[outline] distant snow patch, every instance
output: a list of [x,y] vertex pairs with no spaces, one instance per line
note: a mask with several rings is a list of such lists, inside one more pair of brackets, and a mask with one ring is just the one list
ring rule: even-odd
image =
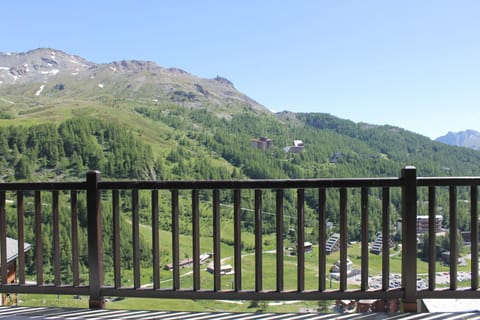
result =
[[79,74],[79,72],[75,72],[71,73],[73,76],[75,76]]
[[55,75],[60,72],[58,69],[52,69],[54,70],[46,71],[41,71],[41,75],[42,74],[46,75],[49,74]]
[[7,71],[11,69],[8,67],[0,67],[0,70],[6,70]]
[[39,96],[43,90],[45,86],[46,85],[41,85],[39,89],[36,93],[35,96]]
[[113,72],[117,72],[118,71],[117,68],[111,66],[110,68]]
[[[87,67],[88,66],[84,64],[74,60],[68,60],[71,62],[75,64],[79,65],[83,67]],[[72,58],[74,58],[73,55]]]
[[98,84],[99,89],[100,88],[104,88],[104,85],[102,84]]
[[18,76],[15,75],[11,73],[8,74],[16,81],[18,77]]

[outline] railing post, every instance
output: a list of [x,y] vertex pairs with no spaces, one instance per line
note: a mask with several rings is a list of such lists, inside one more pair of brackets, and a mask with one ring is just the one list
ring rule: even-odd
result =
[[403,312],[417,312],[416,286],[417,270],[417,248],[416,225],[417,199],[417,183],[416,168],[412,166],[406,166],[401,170],[402,188],[402,286],[405,291],[402,303],[403,305]]
[[103,285],[103,260],[102,231],[101,220],[102,222],[101,211],[100,193],[98,186],[101,176],[99,171],[89,171],[87,174],[87,213],[88,223],[87,227],[88,235],[88,256],[89,278],[90,295],[89,304],[89,308],[96,309],[105,307],[105,302],[103,297],[101,294],[101,288]]

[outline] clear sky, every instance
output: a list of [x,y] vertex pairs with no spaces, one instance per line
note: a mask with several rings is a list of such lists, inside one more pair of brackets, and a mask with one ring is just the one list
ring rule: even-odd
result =
[[18,0],[2,2],[0,52],[20,52],[41,47],[50,47],[78,55],[97,63],[126,59],[151,60],[165,67],[177,67],[201,77],[210,78],[220,75],[232,81],[237,89],[274,111],[322,112],[359,122],[395,125],[434,138],[452,131],[480,128],[480,0],[442,0],[328,0],[243,0],[239,1],[217,0],[107,0],[91,1]]

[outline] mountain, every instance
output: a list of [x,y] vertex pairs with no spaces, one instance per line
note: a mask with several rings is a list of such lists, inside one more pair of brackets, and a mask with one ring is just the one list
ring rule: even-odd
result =
[[449,132],[445,135],[438,138],[434,140],[440,142],[450,145],[455,146],[460,146],[470,148],[477,150],[480,150],[480,132],[473,130],[465,130],[467,131],[455,132]]
[[188,107],[241,105],[259,112],[266,112],[265,108],[252,99],[236,90],[232,82],[219,76],[213,79],[202,79],[177,68],[164,68],[151,61],[121,61],[103,64],[97,64],[76,56],[54,49],[43,48],[21,53],[0,53],[0,88],[2,95],[0,106],[7,106],[12,104],[27,105],[44,103],[42,97],[60,98],[64,100],[86,100],[90,101],[110,99],[114,101],[133,101],[138,102],[177,103]]
[[[0,177],[0,181],[35,180],[82,179],[87,169],[99,169],[105,178],[152,179],[204,179],[360,177],[397,176],[401,167],[408,165],[417,165],[419,175],[428,176],[457,175],[480,175],[480,155],[478,151],[449,146],[395,126],[357,123],[324,113],[299,113],[287,112],[273,113],[253,99],[238,91],[230,81],[224,78],[204,79],[177,68],[164,68],[153,62],[132,60],[98,64],[55,49],[38,49],[23,53],[0,53]],[[262,141],[268,141],[268,146],[262,147]]]

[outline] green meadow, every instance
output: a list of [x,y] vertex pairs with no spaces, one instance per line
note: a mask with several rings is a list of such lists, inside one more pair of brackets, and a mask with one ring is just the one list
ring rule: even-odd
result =
[[[116,309],[166,310],[175,311],[209,311],[254,312],[262,311],[275,312],[297,312],[303,309],[326,311],[326,307],[333,302],[317,301],[231,301],[140,298],[119,298],[107,297],[107,308]],[[48,295],[18,294],[18,305],[41,306],[70,307],[88,308],[88,297]],[[263,263],[263,287],[265,291],[275,290],[276,278],[276,255],[273,246],[265,246],[262,257]],[[318,269],[319,251],[317,246],[312,252],[305,254],[305,290],[317,290],[319,276]],[[254,252],[243,252],[242,257],[242,289],[247,290],[255,290],[255,257]],[[284,258],[284,278],[285,290],[295,290],[297,283],[297,257],[290,255],[286,250]],[[329,277],[328,270],[339,258],[339,251],[326,256],[327,275],[321,275],[326,277],[327,290],[333,290],[338,289],[339,283]],[[382,256],[369,253],[369,276],[380,276],[382,272]],[[353,269],[360,269],[361,261],[361,248],[359,243],[353,243],[348,249],[348,258],[353,262]],[[180,269],[181,289],[189,289],[193,287],[193,269],[191,266]],[[392,249],[390,253],[390,274],[401,274],[401,251]],[[200,276],[202,289],[213,290],[213,275],[205,270],[208,263],[201,266]],[[222,264],[234,264],[233,255],[233,247],[221,243],[221,256]],[[143,287],[150,288],[154,269],[142,267],[141,272],[141,282]],[[173,272],[161,269],[161,288],[172,288]],[[223,290],[233,290],[234,274],[221,276],[221,285]],[[417,268],[419,276],[428,282],[428,264],[418,259]],[[133,278],[132,270],[122,270],[122,282],[125,287],[132,286]],[[180,246],[184,254],[191,249],[191,238],[187,236],[180,236]],[[353,290],[360,288],[359,276],[348,278],[348,289]],[[209,237],[201,237],[201,248],[207,250],[212,246],[213,239]],[[167,232],[161,231],[161,239],[166,238],[161,244],[166,248],[170,245]],[[105,284],[113,283],[113,276],[112,271],[105,271]],[[448,272],[449,268],[437,262],[437,272]],[[470,271],[470,260],[467,259],[467,265],[458,267],[458,271]],[[458,285],[469,286],[468,281]],[[445,287],[449,284],[439,284],[438,287]]]

